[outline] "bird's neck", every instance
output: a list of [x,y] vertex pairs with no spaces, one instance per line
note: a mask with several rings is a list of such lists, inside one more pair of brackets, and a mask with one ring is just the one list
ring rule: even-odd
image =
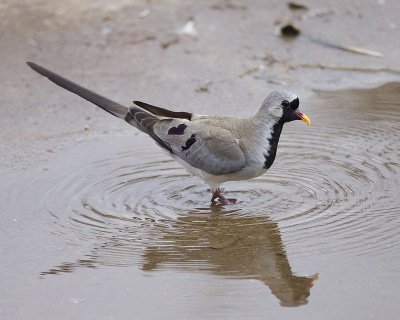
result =
[[269,133],[267,137],[268,142],[266,148],[267,150],[264,151],[264,155],[265,159],[264,166],[265,169],[269,169],[273,163],[275,159],[279,140],[282,130],[283,126],[283,122],[282,121],[278,121],[271,126],[269,128]]

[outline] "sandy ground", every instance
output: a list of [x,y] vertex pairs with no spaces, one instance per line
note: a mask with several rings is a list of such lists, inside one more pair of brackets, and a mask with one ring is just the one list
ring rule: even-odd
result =
[[[316,105],[314,91],[374,87],[389,82],[400,81],[400,47],[398,42],[400,2],[385,0],[351,1],[303,1],[309,10],[290,10],[284,1],[137,1],[119,0],[111,2],[96,0],[63,2],[42,0],[24,1],[3,0],[0,4],[0,82],[1,86],[0,105],[0,177],[5,186],[11,180],[29,181],[41,176],[48,163],[62,171],[62,163],[88,163],[95,158],[121,151],[135,134],[131,128],[73,95],[55,86],[26,66],[25,61],[35,62],[128,106],[134,99],[174,109],[208,114],[247,115],[255,111],[270,90],[286,88],[298,93],[304,110],[314,119],[322,119],[325,106]],[[159,315],[153,301],[168,318],[174,319],[175,306],[168,300],[174,292],[194,292],[177,301],[183,305],[178,314],[183,317],[198,319],[207,306],[207,318],[224,317],[243,319],[248,311],[253,319],[270,316],[306,319],[336,318],[350,319],[381,318],[392,319],[398,310],[392,293],[397,293],[398,271],[391,265],[388,271],[374,259],[339,263],[317,258],[312,262],[300,258],[291,266],[296,270],[309,270],[312,274],[324,269],[346,276],[341,283],[328,273],[329,285],[315,288],[314,303],[302,309],[277,309],[274,297],[252,301],[251,297],[267,290],[245,281],[241,288],[222,278],[212,277],[213,289],[206,289],[210,279],[202,274],[165,271],[163,281],[135,268],[105,268],[98,274],[89,268],[79,272],[60,276],[46,282],[38,274],[61,261],[68,261],[88,250],[91,244],[83,242],[82,247],[75,242],[70,246],[63,244],[71,235],[55,237],[47,213],[35,212],[30,204],[39,201],[37,193],[21,189],[21,204],[17,198],[4,199],[4,208],[14,208],[3,213],[1,241],[1,276],[4,280],[0,290],[0,317],[7,319],[35,319],[74,318],[122,319],[134,313],[128,306],[135,300],[134,306],[139,310],[138,319],[154,319]],[[279,34],[280,26],[292,22],[302,33],[295,39],[283,39]],[[343,50],[337,46],[351,46],[377,51],[384,56],[378,57]],[[344,296],[361,295],[364,300],[355,306],[350,298],[342,300],[332,293],[342,291]],[[242,303],[246,306],[243,312],[229,313],[230,307]],[[20,225],[12,224],[28,214],[39,214]],[[113,285],[106,286],[110,291],[98,291],[98,286],[111,280]],[[243,301],[235,301],[235,294],[246,293]],[[386,275],[384,285],[379,279],[381,267]],[[329,304],[335,305],[335,312],[325,314]],[[192,304],[198,294],[203,298],[199,305]],[[65,288],[65,296],[56,300],[61,288]],[[265,221],[266,228],[275,229],[275,225]],[[274,247],[282,248],[282,242],[262,239],[279,244]],[[385,311],[377,308],[384,299]],[[75,288],[86,298],[82,300],[76,294]],[[365,285],[367,294],[358,290]],[[156,152],[156,148],[144,146],[152,152]],[[341,285],[346,282],[353,283],[350,287]],[[319,268],[307,268],[309,263]],[[375,291],[378,301],[370,294]],[[188,287],[184,279],[192,281]],[[111,294],[114,289],[121,294]]]

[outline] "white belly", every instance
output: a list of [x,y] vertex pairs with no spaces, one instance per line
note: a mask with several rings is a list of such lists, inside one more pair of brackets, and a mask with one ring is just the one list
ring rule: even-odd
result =
[[208,184],[212,190],[217,188],[223,183],[229,181],[234,181],[247,180],[261,175],[267,171],[263,168],[262,164],[254,163],[254,165],[248,165],[241,170],[236,172],[224,175],[215,175],[208,173],[205,171],[194,167],[189,164],[178,157],[173,155],[174,159],[182,165],[187,171],[193,175],[197,176]]

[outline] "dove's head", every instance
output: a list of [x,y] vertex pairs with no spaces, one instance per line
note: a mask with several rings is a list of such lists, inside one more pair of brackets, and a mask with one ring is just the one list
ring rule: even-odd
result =
[[288,122],[296,120],[303,120],[309,126],[311,122],[307,115],[306,115],[299,110],[299,99],[295,93],[289,91],[284,90],[280,91],[274,91],[270,93],[264,101],[260,111],[263,116],[273,117],[277,121]]

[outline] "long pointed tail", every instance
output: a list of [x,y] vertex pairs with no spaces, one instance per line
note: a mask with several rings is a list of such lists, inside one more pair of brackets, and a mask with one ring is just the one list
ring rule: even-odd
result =
[[31,62],[27,62],[28,66],[29,66],[34,70],[59,86],[74,93],[96,105],[113,115],[122,119],[127,120],[125,115],[129,114],[129,109],[126,107],[113,101],[98,94],[75,83],[59,75],[36,64]]

